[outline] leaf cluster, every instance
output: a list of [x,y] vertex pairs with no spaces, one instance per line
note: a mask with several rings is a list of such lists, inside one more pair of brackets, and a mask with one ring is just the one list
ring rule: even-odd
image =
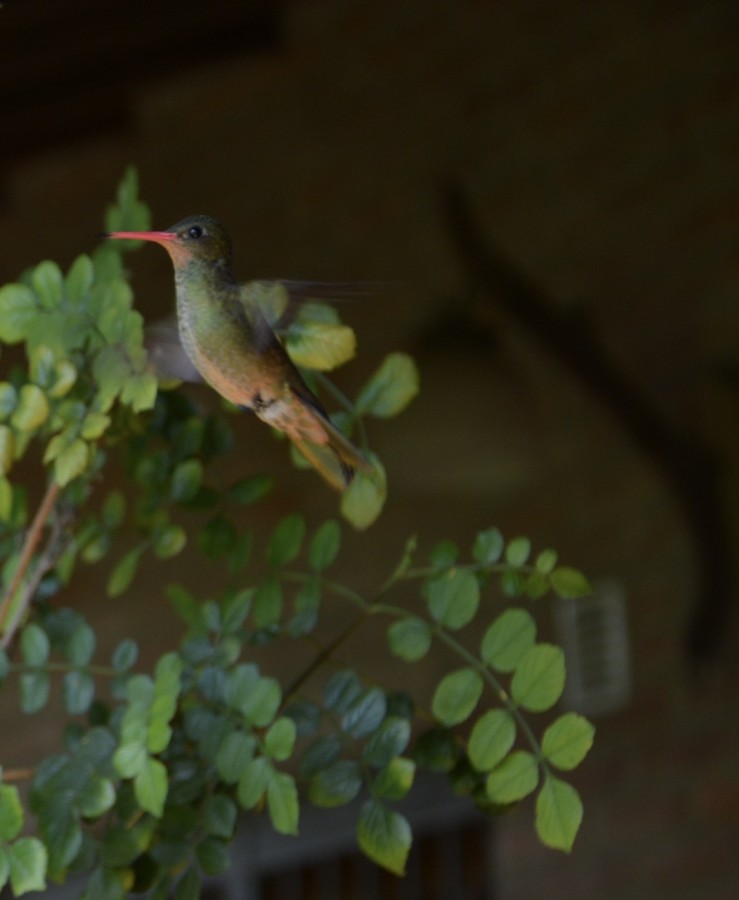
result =
[[[74,262],[65,276],[54,263],[44,263],[0,291],[0,341],[24,344],[26,358],[0,386],[0,550],[3,554],[0,612],[0,685],[16,691],[21,713],[34,716],[58,701],[68,721],[57,752],[23,770],[0,770],[0,883],[18,896],[84,872],[87,898],[114,900],[128,896],[197,898],[204,878],[224,872],[240,816],[264,814],[277,833],[296,834],[305,803],[328,809],[359,800],[355,839],[366,856],[395,874],[403,873],[412,841],[411,826],[396,805],[412,790],[419,770],[445,771],[452,786],[492,813],[536,792],[535,827],[544,844],[569,851],[583,816],[577,790],[560,775],[577,767],[592,744],[593,726],[575,713],[552,714],[565,682],[563,651],[538,639],[532,603],[550,593],[571,597],[589,591],[585,578],[547,549],[533,557],[528,538],[505,541],[497,528],[478,533],[465,560],[451,541],[440,542],[421,563],[412,539],[387,578],[376,588],[344,584],[330,574],[343,546],[342,526],[335,518],[313,526],[299,513],[286,514],[266,536],[243,527],[244,513],[270,493],[272,478],[253,473],[229,482],[220,472],[234,441],[226,411],[204,415],[185,392],[159,389],[147,362],[142,319],[135,311],[117,243]],[[187,585],[169,584],[167,596],[182,622],[182,633],[150,670],[139,665],[136,640],[124,636],[109,658],[100,658],[95,630],[78,611],[63,607],[81,565],[104,565],[111,602],[131,589],[142,562],[167,564],[187,548],[215,573],[208,597],[195,596]],[[348,638],[378,616],[386,623],[387,652],[413,666],[445,647],[453,661],[427,697],[412,697],[377,673],[360,674],[340,661]],[[394,417],[419,388],[414,363],[404,354],[390,354],[338,417],[339,424],[363,434],[365,416]],[[354,352],[346,327],[320,304],[311,304],[284,341],[297,362],[325,372]],[[358,476],[342,499],[341,513],[355,526],[365,527],[380,513],[385,487],[381,463],[367,451],[377,466],[373,476]],[[149,219],[131,170],[106,218],[108,228],[146,229]],[[309,661],[292,681],[257,664],[256,647],[277,643],[289,653],[299,643],[309,649]],[[17,462],[34,448],[48,478],[46,493],[33,517],[28,513],[33,490],[14,480]],[[328,600],[353,611],[345,630],[332,634],[321,611]],[[103,475],[112,462],[124,473],[125,491],[105,488]],[[547,713],[540,738],[529,719]],[[15,781],[30,780],[26,797]],[[281,302],[270,287],[276,316]]]

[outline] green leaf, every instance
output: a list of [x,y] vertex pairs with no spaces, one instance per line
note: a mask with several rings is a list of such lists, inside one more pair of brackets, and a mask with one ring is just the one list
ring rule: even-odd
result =
[[18,401],[18,393],[15,387],[10,382],[0,382],[0,420],[4,420],[12,413],[16,406]]
[[522,799],[534,791],[538,783],[538,765],[535,757],[527,751],[515,751],[505,758],[489,775],[486,782],[486,791],[489,799],[495,804],[509,804]]
[[87,712],[95,696],[95,684],[91,675],[85,671],[74,670],[65,673],[63,681],[63,696],[65,709],[69,715],[80,715]]
[[27,335],[29,326],[36,320],[39,314],[39,306],[33,291],[24,285],[18,284],[8,284],[0,289],[0,341],[9,344],[16,343],[25,339]]
[[414,757],[419,765],[432,771],[449,772],[457,762],[456,737],[454,732],[450,729],[439,727],[434,727],[420,735],[414,746]]
[[511,540],[505,550],[505,559],[511,565],[517,567],[523,566],[527,561],[530,555],[531,549],[531,541],[526,537],[518,537]]
[[465,667],[449,674],[444,677],[435,690],[432,702],[432,710],[435,718],[443,724],[449,726],[457,725],[466,720],[477,705],[483,689],[483,679],[475,669]]
[[501,532],[496,528],[491,528],[481,532],[476,537],[472,550],[472,554],[475,561],[487,565],[491,565],[497,562],[503,552],[504,542]]
[[10,885],[15,896],[34,891],[43,891],[46,887],[47,852],[42,842],[34,837],[22,837],[6,848],[10,874]]
[[279,761],[287,760],[293,752],[296,736],[296,727],[294,721],[287,717],[281,717],[270,726],[264,738],[264,753],[272,759]]
[[536,801],[536,815],[535,819],[536,829],[540,839],[546,846],[568,852],[571,850],[582,820],[583,812],[582,802],[575,788],[548,772]]
[[233,731],[224,738],[220,744],[216,757],[216,767],[221,778],[228,784],[233,784],[239,781],[243,775],[246,768],[253,758],[257,745],[256,739],[252,735],[248,735],[242,731]]
[[573,712],[568,712],[561,716],[548,726],[543,736],[541,746],[544,757],[553,765],[562,770],[573,770],[583,760],[592,745],[595,729],[593,725],[585,718]]
[[479,604],[480,592],[476,577],[470,571],[462,569],[451,569],[441,575],[433,578],[427,582],[425,591],[431,616],[442,625],[453,630],[461,629],[475,617]]
[[[67,395],[77,380],[78,373],[76,367],[68,360],[59,360],[54,367],[54,381],[48,391],[49,396],[55,399],[59,399]],[[82,437],[89,439],[100,437],[111,422],[108,417],[90,412],[82,425]]]
[[281,688],[279,682],[271,677],[261,677],[247,697],[243,699],[240,705],[241,712],[248,723],[255,727],[265,727],[271,724],[279,708],[281,700]]
[[272,489],[273,483],[273,479],[265,474],[243,478],[233,484],[228,491],[229,496],[234,502],[245,505],[253,504],[264,497]]
[[311,321],[297,322],[287,330],[285,342],[287,352],[294,363],[300,367],[321,371],[329,371],[352,359],[356,351],[356,335],[351,327],[338,323]]
[[161,559],[169,559],[179,554],[185,547],[187,540],[187,535],[184,529],[180,526],[172,524],[168,524],[158,532],[154,541],[154,552],[157,557]]
[[133,778],[143,770],[149,758],[143,742],[137,740],[121,744],[114,754],[113,763],[116,770],[123,778]]
[[410,616],[392,623],[387,633],[389,646],[394,655],[407,662],[413,662],[422,659],[429,651],[432,640],[432,634],[431,625],[416,616]]
[[323,571],[333,563],[339,551],[341,538],[341,531],[339,523],[334,520],[328,520],[321,525],[312,538],[309,549],[309,563],[317,571]]
[[49,414],[49,405],[45,394],[36,384],[25,384],[20,389],[18,403],[10,417],[11,424],[18,432],[28,432],[36,430],[45,422]]
[[299,765],[300,774],[305,777],[309,777],[332,766],[339,758],[342,748],[342,742],[339,734],[331,733],[317,738],[302,754]]
[[501,672],[510,672],[514,670],[522,658],[534,645],[536,634],[536,625],[534,619],[526,610],[518,608],[509,608],[496,618],[486,631],[481,644],[481,655],[486,664]]
[[524,708],[534,712],[542,712],[552,707],[560,697],[564,688],[565,678],[565,668],[564,655],[560,647],[543,643],[531,648],[520,661],[511,680],[511,693],[515,702]]
[[294,778],[289,774],[281,772],[274,772],[269,780],[267,791],[267,806],[272,824],[276,831],[281,834],[295,835],[298,831],[299,803],[297,790]]
[[318,770],[310,779],[308,796],[311,803],[316,806],[323,808],[331,808],[344,805],[350,802],[358,795],[363,783],[362,776],[357,762],[353,760],[337,760],[336,762]]
[[404,874],[405,866],[412,841],[412,833],[409,823],[401,814],[386,807],[376,799],[370,799],[363,806],[360,812],[357,829],[358,842],[362,851],[373,861],[394,874],[400,876]]
[[114,785],[110,779],[95,775],[87,784],[78,797],[78,810],[83,817],[93,819],[98,818],[110,809],[115,802],[116,796]]
[[202,551],[208,558],[220,558],[231,552],[236,546],[238,539],[238,533],[232,522],[223,516],[217,515],[208,521],[199,533],[199,543]]
[[435,545],[429,555],[429,560],[434,567],[441,570],[451,569],[457,562],[459,555],[459,549],[456,543],[448,539],[439,542]]
[[410,759],[398,756],[389,761],[385,767],[380,771],[372,784],[372,793],[374,797],[392,801],[399,801],[407,795],[413,784],[416,768],[415,763]]
[[168,789],[168,776],[166,768],[160,760],[148,756],[143,766],[134,779],[134,789],[136,798],[142,809],[157,818],[161,818]]
[[357,739],[367,736],[376,730],[385,717],[387,706],[384,692],[380,688],[374,687],[362,694],[342,715],[341,724],[342,730],[346,733]]
[[213,837],[207,838],[198,845],[196,851],[197,860],[204,874],[211,876],[218,876],[225,872],[231,864],[231,860],[227,845],[223,840]]
[[569,567],[562,566],[554,569],[550,576],[553,589],[561,598],[574,598],[587,595],[593,592],[589,583],[583,574],[576,569]]
[[66,657],[71,664],[75,666],[84,666],[88,664],[92,657],[95,649],[96,639],[94,630],[85,622],[80,622],[74,629],[66,642],[65,651]]
[[320,578],[316,575],[301,585],[295,597],[294,603],[295,615],[289,624],[290,634],[295,635],[309,633],[317,623],[319,610],[322,596]]
[[202,810],[203,824],[207,833],[213,836],[228,839],[233,836],[237,815],[237,807],[233,800],[223,794],[213,794],[206,798]]
[[272,770],[269,761],[263,757],[255,757],[248,762],[239,781],[237,792],[239,802],[244,809],[251,809],[258,804],[267,789]]
[[388,764],[391,759],[403,753],[407,748],[411,734],[411,726],[408,719],[397,716],[389,716],[369,738],[362,752],[362,759],[365,763],[376,766],[383,766]]
[[42,345],[36,347],[30,355],[29,364],[29,373],[32,381],[42,389],[49,389],[53,377],[55,361],[55,354],[49,347]]
[[535,561],[535,567],[537,571],[544,575],[547,575],[551,573],[556,565],[558,557],[557,552],[551,549],[545,549],[538,554]]
[[80,438],[76,438],[68,444],[54,458],[54,479],[62,487],[84,472],[90,462],[90,449],[88,444]]
[[248,701],[249,697],[259,681],[260,676],[258,666],[253,663],[242,663],[235,667],[228,675],[225,687],[225,701],[233,709],[240,710],[242,705]]
[[343,517],[358,530],[363,530],[370,526],[379,516],[384,505],[387,493],[386,473],[379,459],[375,454],[367,453],[366,455],[373,468],[371,472],[357,471],[348,487],[341,496],[340,506]]
[[509,570],[501,574],[500,579],[501,589],[506,596],[512,598],[522,595],[526,582],[526,576],[520,571]]
[[59,305],[62,298],[64,284],[63,277],[58,265],[52,261],[46,260],[37,265],[31,276],[32,285],[43,307],[47,309],[53,309]]
[[82,254],[76,258],[70,267],[64,280],[65,293],[68,300],[75,305],[81,305],[92,285],[94,278],[94,273],[92,261],[88,255]]
[[193,864],[184,874],[177,883],[174,894],[174,900],[200,900],[202,893],[202,879],[197,867]]
[[14,840],[20,832],[24,821],[24,815],[19,793],[17,787],[13,785],[0,784],[0,839],[4,841]]
[[291,561],[298,555],[305,532],[305,519],[299,514],[292,514],[283,518],[277,525],[272,534],[267,553],[268,562],[273,566],[281,566]]
[[245,588],[237,591],[226,593],[221,602],[221,611],[222,629],[225,634],[230,634],[237,631],[243,624],[251,608],[254,592],[252,588]]
[[119,672],[123,672],[129,669],[136,663],[138,656],[138,645],[133,639],[126,639],[117,645],[112,656],[112,664],[115,670]]
[[169,724],[176,711],[181,685],[182,661],[176,652],[172,651],[163,655],[157,663],[155,675],[154,690],[149,711],[149,717],[147,739],[147,748],[149,752],[154,754],[163,752],[168,745],[171,735]]
[[32,622],[23,629],[20,642],[21,654],[24,663],[30,666],[42,666],[47,660],[49,655],[50,647],[49,639],[45,631],[37,624]]
[[109,492],[106,498],[101,511],[102,521],[106,528],[111,529],[118,527],[122,522],[125,515],[126,505],[125,497],[121,491],[115,490]]
[[13,514],[13,489],[8,479],[4,477],[0,477],[0,521],[8,522]]
[[198,492],[203,480],[203,464],[199,459],[193,458],[184,461],[178,464],[173,471],[170,488],[170,494],[173,500],[180,502],[190,501]]
[[363,692],[363,688],[357,675],[353,670],[345,669],[334,673],[325,684],[323,693],[325,708],[339,715],[344,715],[359,699]]
[[501,709],[494,709],[486,712],[477,720],[471,732],[468,744],[468,753],[471,764],[479,771],[484,772],[489,771],[499,764],[513,745],[516,734],[516,727],[513,719],[508,711]]
[[108,580],[107,587],[107,595],[113,598],[121,595],[127,590],[135,576],[139,563],[143,547],[136,547],[126,553],[114,568]]
[[305,700],[295,700],[288,705],[285,709],[285,714],[295,721],[298,737],[305,737],[314,735],[320,727],[322,715],[320,707],[315,703]]
[[360,415],[368,414],[383,418],[395,416],[409,404],[419,391],[419,375],[414,361],[409,355],[397,352],[389,354],[361,390],[355,404],[357,411]]
[[267,628],[278,624],[282,615],[283,607],[283,593],[281,584],[276,577],[268,577],[259,584],[254,594],[253,601],[253,619],[257,628]]

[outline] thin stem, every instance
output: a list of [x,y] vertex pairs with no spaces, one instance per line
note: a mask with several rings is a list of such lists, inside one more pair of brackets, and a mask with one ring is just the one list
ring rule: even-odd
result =
[[[471,667],[478,671],[496,695],[516,720],[538,758],[540,754],[539,744],[526,720],[521,714],[517,706],[512,702],[508,693],[486,665],[482,662],[461,643],[439,625],[435,623],[432,627],[434,635],[449,647]],[[408,615],[408,611],[394,605],[377,603],[372,606],[371,612],[385,614],[396,617],[404,617]]]
[[17,673],[42,671],[51,673],[56,672],[61,672],[65,673],[80,670],[93,675],[104,677],[115,678],[123,673],[111,667],[98,664],[75,665],[71,663],[46,661],[45,663],[32,665],[21,663],[14,663],[9,666],[8,671]]
[[361,447],[366,447],[368,442],[365,425],[361,415],[358,414],[354,405],[344,393],[328,378],[320,372],[315,372],[317,378],[322,387],[326,389],[351,417],[352,424],[356,424],[358,429]]
[[[20,558],[12,579],[0,604],[0,632],[5,632],[2,638],[1,647],[6,648],[12,640],[20,618],[18,615],[14,616],[10,627],[6,628],[6,623],[13,599],[26,575],[41,537],[43,529],[52,513],[60,488],[57,482],[52,480],[49,485],[28,531],[22,548]],[[30,601],[31,595],[26,595],[20,605],[24,613]]]
[[3,782],[6,783],[17,781],[22,781],[29,780],[35,774],[35,770],[30,768],[18,768],[16,769],[5,769],[3,772]]
[[283,705],[290,698],[297,693],[318,668],[331,657],[334,652],[366,619],[371,612],[367,610],[360,614],[341,631],[334,640],[321,650],[306,668],[289,686],[284,693]]

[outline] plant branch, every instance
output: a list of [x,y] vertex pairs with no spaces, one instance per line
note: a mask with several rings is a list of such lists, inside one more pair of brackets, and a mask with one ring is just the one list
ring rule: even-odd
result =
[[[12,602],[27,573],[40,540],[44,528],[53,511],[60,489],[56,481],[52,480],[49,485],[40,504],[33,521],[26,535],[18,564],[0,605],[0,631],[3,635],[1,645],[4,649],[9,645],[13,638],[19,619],[19,615],[14,615],[12,623],[6,628],[6,621],[10,612]],[[28,593],[20,605],[25,609],[30,601],[32,594]]]

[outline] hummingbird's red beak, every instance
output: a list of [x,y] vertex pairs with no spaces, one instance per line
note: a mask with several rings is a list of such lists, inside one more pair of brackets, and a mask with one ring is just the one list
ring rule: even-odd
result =
[[111,239],[126,239],[150,241],[165,244],[176,240],[177,236],[175,232],[157,231],[153,231],[131,232],[122,231],[118,232],[109,232],[102,235],[106,238]]

